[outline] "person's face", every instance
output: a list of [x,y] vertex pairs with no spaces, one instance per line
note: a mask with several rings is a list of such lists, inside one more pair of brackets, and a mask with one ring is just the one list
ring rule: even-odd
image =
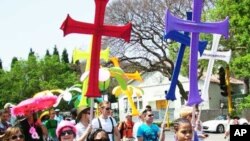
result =
[[60,135],[60,137],[61,141],[73,141],[74,139],[74,134],[73,130],[69,127],[65,127],[61,130]]
[[9,110],[13,107],[8,107],[7,106],[6,111],[10,113],[11,110]]
[[51,112],[50,110],[50,118],[53,119],[54,119],[56,112],[52,110]]
[[110,115],[111,107],[110,109],[110,104],[104,104],[101,108],[101,113],[106,116],[109,116]]
[[24,141],[24,135],[19,131],[17,134],[13,135],[11,135],[9,139],[11,140],[9,141]]
[[192,129],[192,128],[191,124],[187,123],[181,123],[179,126],[178,132],[177,130],[176,133],[176,137],[178,141],[191,141],[192,139],[193,134]]
[[9,114],[7,113],[3,113],[2,116],[1,120],[4,121],[8,121],[9,119]]
[[186,116],[186,120],[187,118],[191,123],[192,119],[192,113],[190,113],[190,114]]
[[238,119],[234,119],[233,122],[234,125],[240,124],[239,123]]
[[102,130],[101,132],[98,132],[95,137],[94,140],[95,141],[107,141],[108,139],[107,140],[108,136],[107,138],[105,134]]
[[90,120],[90,111],[88,109],[87,111],[83,111],[82,114],[81,119],[85,119]]
[[150,111],[147,111],[146,115],[145,116],[145,121],[151,123],[152,123],[154,118],[154,114]]
[[132,115],[129,115],[126,117],[128,121],[132,121]]

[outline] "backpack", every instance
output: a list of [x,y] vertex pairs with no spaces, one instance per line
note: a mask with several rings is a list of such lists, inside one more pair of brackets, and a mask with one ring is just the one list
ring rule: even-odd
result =
[[122,139],[124,135],[123,134],[124,130],[128,131],[126,130],[130,129],[133,129],[134,123],[133,121],[132,124],[132,128],[127,126],[126,122],[124,121],[120,124],[123,124],[120,126],[122,126],[120,130],[121,139]]

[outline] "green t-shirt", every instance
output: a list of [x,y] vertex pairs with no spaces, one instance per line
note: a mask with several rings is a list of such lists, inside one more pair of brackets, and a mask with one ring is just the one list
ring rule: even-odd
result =
[[51,137],[56,137],[56,132],[57,124],[57,120],[51,119],[50,119],[46,121],[45,124],[46,127],[48,131],[48,135]]

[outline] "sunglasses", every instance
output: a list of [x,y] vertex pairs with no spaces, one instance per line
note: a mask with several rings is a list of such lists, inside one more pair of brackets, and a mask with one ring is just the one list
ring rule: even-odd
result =
[[104,109],[108,111],[109,110],[111,110],[111,108],[109,107],[104,108],[106,107],[101,107]]
[[64,130],[66,131],[62,131],[60,135],[61,136],[66,136],[66,133],[68,135],[72,135],[74,133],[73,130]]
[[19,138],[19,139],[23,139],[24,137],[24,135],[17,135],[19,136],[16,135],[14,136],[13,136],[9,139],[14,140],[15,140]]
[[94,141],[109,141],[109,139],[94,139]]
[[147,116],[150,117],[154,116],[154,114],[150,114],[150,115]]

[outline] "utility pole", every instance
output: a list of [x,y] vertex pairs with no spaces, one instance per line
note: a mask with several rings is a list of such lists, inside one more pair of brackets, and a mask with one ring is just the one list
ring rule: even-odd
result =
[[231,89],[230,80],[230,76],[229,65],[227,65],[226,68],[226,82],[227,88],[228,98],[227,96],[228,100],[228,113],[231,114],[232,112],[232,102]]

